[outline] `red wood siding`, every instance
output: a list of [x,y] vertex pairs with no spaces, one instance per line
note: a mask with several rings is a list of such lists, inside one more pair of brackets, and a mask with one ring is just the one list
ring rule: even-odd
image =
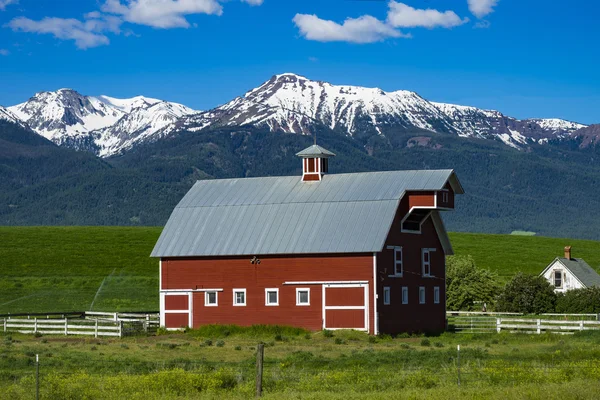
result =
[[352,310],[354,309],[346,310],[326,310],[326,327],[334,329],[337,328],[361,328],[365,326],[364,319],[364,310]]
[[187,327],[189,323],[189,317],[188,313],[166,313],[165,316],[165,326],[168,328],[178,328]]
[[413,207],[435,207],[435,192],[411,192],[408,194],[409,204],[409,209]]
[[189,295],[171,295],[169,294],[165,296],[165,310],[189,310]]
[[[401,233],[401,219],[408,210],[408,201],[404,199],[394,220],[383,251],[377,255],[377,272],[378,276],[377,289],[378,293],[377,308],[379,316],[379,329],[381,333],[417,332],[440,331],[445,329],[445,256],[436,231],[430,218],[423,222],[421,234]],[[394,257],[392,248],[387,250],[387,246],[402,246],[403,266],[404,273],[402,278],[388,276],[394,273]],[[421,248],[433,248],[437,250],[431,253],[431,273],[433,277],[422,277]],[[390,287],[390,305],[383,305],[383,287]],[[424,286],[426,291],[426,304],[419,304],[419,286]],[[402,287],[408,287],[409,304],[402,304]],[[440,289],[440,304],[433,304],[434,289],[437,285]]]
[[[204,293],[198,292],[193,293],[193,315],[194,327],[211,323],[244,325],[261,324],[276,324],[297,326],[312,330],[321,330],[323,325],[322,285],[284,285],[283,282],[300,281],[369,281],[369,299],[373,299],[373,254],[356,254],[358,255],[256,256],[261,260],[261,264],[250,264],[250,257],[224,257],[189,259],[162,259],[162,289],[223,289],[218,295],[218,307],[204,307]],[[296,287],[310,287],[310,306],[296,306]],[[279,306],[265,306],[265,288],[279,288]],[[233,288],[246,288],[246,306],[233,306]],[[370,314],[370,327],[373,328],[373,303],[369,300]]]
[[306,174],[303,176],[303,180],[306,181],[318,181],[319,179],[319,174],[315,173],[309,173],[311,174]]
[[[364,288],[360,287],[356,287],[346,288],[342,287],[338,288],[332,287],[326,287],[326,306],[364,306],[365,302],[364,295]],[[364,327],[364,323],[360,325]]]

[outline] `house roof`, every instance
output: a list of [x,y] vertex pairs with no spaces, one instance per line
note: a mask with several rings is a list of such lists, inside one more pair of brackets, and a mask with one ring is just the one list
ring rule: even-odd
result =
[[297,153],[295,155],[304,158],[318,157],[325,158],[334,157],[335,154],[328,150],[318,145],[314,144],[303,150]]
[[[378,252],[382,250],[399,203],[406,191],[424,191],[441,190],[448,182],[456,193],[464,193],[453,170],[420,170],[359,173],[325,175],[321,181],[302,182],[299,176],[248,178],[198,181],[177,205],[167,223],[152,253],[153,257],[225,256],[243,255],[349,253]],[[443,225],[436,214],[434,220],[437,229],[445,235]]]
[[596,286],[600,286],[600,275],[590,266],[582,259],[578,258],[572,258],[570,259],[558,257],[557,259],[583,284],[587,287]]

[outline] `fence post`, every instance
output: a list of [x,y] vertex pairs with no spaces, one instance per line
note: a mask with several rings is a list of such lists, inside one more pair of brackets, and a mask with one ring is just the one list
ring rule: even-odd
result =
[[114,316],[114,321],[118,321],[118,315],[115,311]]
[[582,319],[580,322],[580,330],[583,331],[584,329],[584,322]]
[[537,319],[537,334],[541,334],[541,319]]
[[460,367],[460,345],[457,345],[457,363],[458,381],[458,386],[462,385],[461,384]]
[[262,384],[263,366],[264,348],[264,344],[260,343],[257,347],[257,354],[256,367],[257,371],[256,380],[256,397],[261,397],[262,393]]
[[7,332],[7,320],[8,319],[4,318],[4,324],[3,322],[4,328],[4,332]]
[[65,318],[65,322],[64,333],[67,337],[68,334],[68,320],[69,319]]
[[501,331],[501,318],[497,318],[496,321],[496,327],[497,333],[500,333]]
[[39,400],[39,356],[40,355],[36,354],[36,400]]
[[119,321],[118,323],[119,331],[119,337],[122,338],[123,336],[123,321]]
[[95,338],[98,338],[98,320],[96,317],[95,324]]

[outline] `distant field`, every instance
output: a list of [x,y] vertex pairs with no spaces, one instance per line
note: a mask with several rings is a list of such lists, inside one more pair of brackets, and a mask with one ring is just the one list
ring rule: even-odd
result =
[[[115,311],[158,310],[158,261],[148,257],[162,228],[108,227],[0,227],[0,313],[100,310]],[[456,254],[473,256],[478,266],[496,271],[502,281],[507,281],[515,272],[539,273],[553,258],[562,254],[564,245],[573,245],[573,256],[583,258],[596,269],[600,263],[600,242],[592,241],[523,236],[452,233],[450,235]]]

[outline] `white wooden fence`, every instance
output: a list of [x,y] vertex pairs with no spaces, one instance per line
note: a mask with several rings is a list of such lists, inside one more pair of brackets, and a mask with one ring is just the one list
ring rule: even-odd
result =
[[522,318],[511,316],[498,317],[494,316],[472,315],[463,315],[449,318],[449,323],[457,333],[487,333],[507,331],[513,333],[529,333],[540,334],[544,332],[548,332],[564,334],[571,334],[578,331],[591,330],[600,330],[600,321],[594,320],[578,320],[530,318]]
[[121,337],[136,333],[154,331],[159,325],[159,315],[152,313],[141,314],[123,313],[86,312],[84,318],[46,318],[38,316],[32,317],[5,317],[0,319],[3,332],[17,332],[27,334],[60,335],[88,335],[96,337]]

